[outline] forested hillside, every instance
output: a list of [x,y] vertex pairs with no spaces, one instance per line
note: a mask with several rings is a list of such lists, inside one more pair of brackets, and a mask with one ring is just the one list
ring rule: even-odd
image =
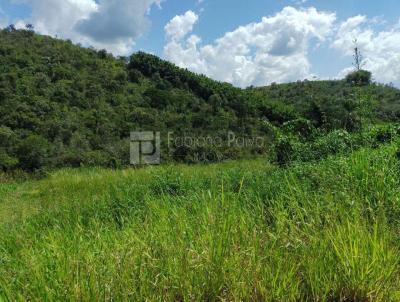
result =
[[[240,89],[179,68],[152,55],[138,52],[130,57],[114,57],[105,51],[83,48],[72,43],[36,34],[29,30],[16,30],[8,28],[0,31],[0,170],[22,169],[29,171],[68,166],[102,166],[117,167],[127,165],[129,161],[129,133],[134,130],[155,130],[165,132],[225,135],[228,130],[244,136],[262,135],[270,138],[271,144],[262,148],[253,148],[242,150],[227,148],[200,150],[178,149],[162,153],[163,159],[190,162],[197,161],[193,155],[196,151],[206,153],[204,160],[212,161],[266,153],[282,164],[295,157],[296,146],[321,144],[318,139],[329,134],[336,138],[339,130],[343,131],[338,137],[359,135],[365,124],[379,124],[397,120],[400,116],[400,90],[391,87],[373,83],[360,83],[349,78],[339,81],[302,82],[257,88]],[[398,130],[389,129],[390,135]],[[311,159],[320,156],[310,155]]]

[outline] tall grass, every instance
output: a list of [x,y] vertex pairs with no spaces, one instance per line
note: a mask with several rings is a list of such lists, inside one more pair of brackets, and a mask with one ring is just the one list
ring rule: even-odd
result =
[[119,171],[97,169],[83,170],[62,170],[40,181],[0,185],[0,300],[67,301],[131,300],[166,301],[400,301],[399,259],[400,169],[396,156],[396,146],[390,145],[377,150],[363,149],[347,157],[332,157],[318,163],[298,164],[286,169],[278,169],[260,160],[236,162],[206,166],[171,166]]

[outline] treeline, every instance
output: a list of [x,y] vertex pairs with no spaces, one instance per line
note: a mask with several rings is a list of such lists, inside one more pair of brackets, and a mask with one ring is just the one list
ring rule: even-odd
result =
[[224,136],[231,130],[239,136],[266,136],[272,141],[263,148],[190,148],[182,147],[167,151],[163,141],[162,159],[195,162],[200,158],[210,161],[260,154],[271,153],[279,137],[285,134],[289,123],[301,128],[308,127],[311,134],[307,138],[340,129],[350,133],[360,131],[364,122],[373,123],[396,121],[400,115],[400,91],[394,88],[364,81],[360,75],[340,81],[303,82],[256,88],[240,89],[226,83],[221,83],[180,68],[155,56],[139,52],[129,57],[115,57],[103,50],[86,49],[72,43],[36,34],[31,30],[17,30],[10,28],[0,31],[0,170],[24,169],[28,171],[69,166],[100,166],[117,167],[129,165],[129,133],[134,130],[158,130],[164,132],[173,131],[177,135],[188,133],[194,135],[210,134]]

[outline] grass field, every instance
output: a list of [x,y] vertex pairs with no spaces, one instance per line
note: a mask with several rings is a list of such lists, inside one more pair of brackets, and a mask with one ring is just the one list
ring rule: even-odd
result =
[[396,157],[397,146],[393,144],[376,149],[362,149],[346,157],[332,157],[317,163],[296,164],[286,169],[277,168],[262,160],[233,162],[204,166],[165,166],[117,171],[101,169],[61,170],[39,181],[0,184],[0,300],[61,301],[77,300],[82,301],[294,301],[400,301],[400,162]]

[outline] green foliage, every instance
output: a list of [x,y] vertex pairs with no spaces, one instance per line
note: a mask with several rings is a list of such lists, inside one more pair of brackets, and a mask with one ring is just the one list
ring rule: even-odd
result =
[[[72,45],[70,41],[62,41],[18,30],[0,30],[0,127],[11,130],[13,138],[2,152],[2,169],[21,168],[31,171],[44,168],[90,166],[96,165],[113,167],[129,164],[129,154],[126,143],[131,131],[144,130],[162,131],[165,136],[168,131],[174,131],[177,136],[186,133],[199,134],[234,131],[238,135],[263,135],[264,123],[254,111],[253,106],[243,91],[228,84],[216,82],[179,68],[156,57],[142,53],[135,54],[130,59],[116,58],[104,51],[96,51]],[[226,150],[195,150],[184,158],[189,162],[206,161],[217,161]],[[30,146],[32,136],[43,138],[52,148],[33,147],[26,155],[22,154]],[[168,160],[174,158],[163,145],[162,155]],[[243,151],[225,154],[242,156]]]
[[5,171],[7,171],[17,166],[18,164],[18,160],[17,158],[10,155],[8,154],[12,153],[12,149],[16,141],[15,133],[9,128],[7,127],[0,127],[0,170]]
[[301,157],[304,160],[316,160],[320,159],[325,158],[330,155],[337,154],[344,154],[348,153],[354,149],[360,147],[356,145],[357,135],[350,135],[347,131],[343,130],[335,130],[327,134],[318,138],[311,144],[305,150],[304,154],[309,154]]
[[[345,130],[352,133],[371,123],[399,121],[400,115],[400,93],[398,89],[376,84],[356,86],[346,80],[340,81],[301,82],[257,88],[239,89],[227,83],[218,82],[178,67],[155,56],[139,52],[128,58],[115,58],[104,50],[84,49],[71,43],[35,34],[32,28],[20,30],[10,27],[0,32],[0,140],[6,128],[10,137],[1,147],[0,169],[5,170],[19,169],[36,170],[69,166],[73,167],[98,165],[112,167],[128,165],[129,161],[129,136],[131,131],[146,130],[162,131],[162,136],[165,140],[167,132],[172,131],[179,137],[189,133],[194,136],[215,135],[226,135],[229,130],[242,137],[265,137],[271,144],[283,142],[275,142],[275,130],[290,137],[297,136],[302,143],[310,142],[335,130]],[[225,146],[221,148],[179,148],[171,153],[163,142],[161,152],[165,161],[176,160],[194,163],[240,158],[256,154],[269,154],[269,148],[258,148],[242,149]],[[37,137],[39,145],[29,150],[32,137]],[[273,133],[268,130],[275,126]]]
[[[395,124],[390,124],[386,125],[376,125],[362,132],[351,133],[345,130],[338,129],[321,135],[316,135],[305,141],[301,136],[291,135],[281,135],[274,146],[275,160],[281,166],[285,166],[295,161],[314,161],[323,159],[331,155],[340,154],[346,155],[362,147],[367,147],[376,148],[384,144],[391,143],[400,137],[399,125]],[[292,128],[291,124],[286,126]]]
[[0,151],[0,170],[7,171],[16,166],[17,166],[18,162],[18,159],[10,156],[7,153],[4,149],[5,148],[1,148]]
[[[34,34],[32,26],[23,31],[11,26],[0,32],[0,300],[57,301],[130,301],[398,301],[400,297],[399,277],[400,153],[399,146],[400,90],[371,82],[371,73],[364,71],[352,73],[341,81],[300,82],[257,88],[239,89],[177,67],[152,55],[139,52],[128,58],[115,58],[104,50],[83,49],[69,42]],[[229,130],[243,138],[260,136],[267,139],[266,146],[180,146],[169,149],[162,140],[162,160],[188,163],[213,162],[262,154],[285,168],[269,165],[266,160],[233,161],[217,164],[184,166],[179,164],[128,170],[106,170],[98,168],[62,169],[39,180],[14,183],[14,178],[26,179],[29,172],[62,167],[122,167],[129,164],[129,133],[133,130],[173,131],[175,136],[226,136]]]
[[[261,160],[230,162],[211,165],[178,165],[126,170],[82,169],[63,169],[38,181],[0,184],[0,299],[7,301],[21,300],[38,301],[97,301],[101,300],[124,301],[392,301],[399,301],[400,250],[399,241],[400,162],[396,157],[398,142],[375,149],[362,149],[346,157],[336,156],[314,163],[297,163],[284,169],[271,166]],[[347,135],[336,130],[328,140],[340,146]]]
[[373,146],[376,147],[383,143],[389,143],[396,139],[400,134],[400,126],[396,124],[390,124],[388,125],[377,125],[373,127],[368,131],[367,135],[369,140],[371,140]]
[[283,124],[282,127],[282,131],[293,134],[305,139],[309,139],[316,135],[317,135],[317,130],[314,126],[311,121],[303,118],[299,118],[299,119],[292,120]]
[[283,136],[279,137],[275,145],[275,149],[276,159],[278,165],[283,166],[290,164],[294,159],[295,161],[297,151],[299,147],[298,147],[300,143],[296,138],[288,136]]
[[18,158],[21,163],[21,168],[30,171],[34,171],[40,168],[45,165],[45,161],[48,159],[48,155],[50,151],[50,145],[46,139],[39,135],[31,134],[20,142],[17,147],[17,151],[16,151]]
[[348,74],[345,79],[347,83],[354,85],[361,86],[370,85],[372,80],[372,76],[371,72],[364,70],[357,70],[359,71],[355,71]]

